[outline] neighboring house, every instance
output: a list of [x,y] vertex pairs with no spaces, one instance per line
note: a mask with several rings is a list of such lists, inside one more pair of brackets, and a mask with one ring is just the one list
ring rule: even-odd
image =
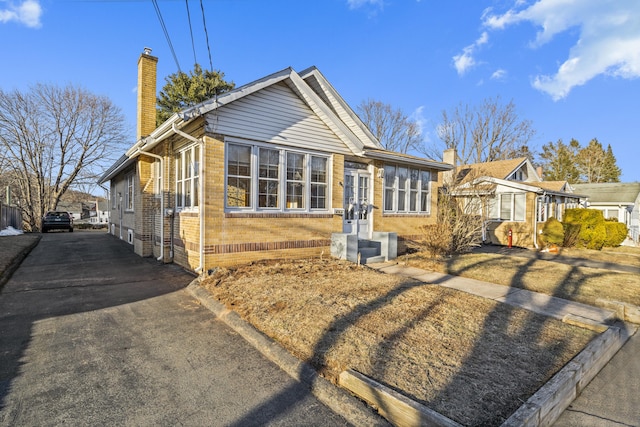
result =
[[[527,158],[513,159],[458,166],[451,172],[445,173],[445,186],[452,189],[453,195],[464,199],[466,203],[474,203],[474,212],[483,217],[483,239],[484,243],[507,245],[509,241],[509,232],[512,232],[512,245],[526,247],[539,247],[538,235],[545,221],[550,217],[554,217],[561,221],[563,217],[565,209],[579,207],[581,200],[585,197],[574,193],[572,187],[565,181],[543,181],[538,172]],[[447,150],[444,154],[444,161],[451,164],[456,164],[455,150]]]
[[84,218],[88,217],[88,213],[87,206],[80,202],[59,202],[56,209],[58,211],[63,211],[68,212],[74,221],[78,221]]
[[575,184],[576,191],[588,196],[587,206],[592,209],[598,209],[602,211],[606,219],[614,218],[619,222],[626,224],[629,230],[629,237],[637,245],[640,241],[640,182],[632,183],[603,183]]
[[[416,239],[419,225],[435,222],[438,172],[451,169],[450,165],[417,157],[386,151],[323,75],[315,67],[299,72],[287,68],[174,115],[156,129],[155,122],[156,80],[157,59],[146,49],[138,61],[138,140],[100,179],[101,183],[110,182],[110,232],[133,245],[134,252],[142,256],[154,256],[164,262],[173,262],[200,273],[216,267],[263,259],[321,256],[330,252],[353,259],[355,252],[365,258],[374,250],[384,258],[393,258],[407,240]],[[363,249],[365,240],[374,240],[373,248]]]
[[89,203],[88,204],[90,208],[89,214],[90,216],[88,221],[92,224],[109,224],[109,219],[110,209],[108,201],[97,200]]

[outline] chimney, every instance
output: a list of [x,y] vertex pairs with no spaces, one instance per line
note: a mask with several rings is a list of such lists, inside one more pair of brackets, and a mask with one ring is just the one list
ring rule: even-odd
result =
[[543,175],[543,168],[540,166],[539,165],[536,169],[537,174],[541,180],[544,180]]
[[450,148],[443,151],[443,162],[446,163],[450,164],[456,167],[457,159],[457,153],[455,148]]
[[450,148],[443,151],[443,162],[450,164],[454,167],[451,171],[445,171],[443,174],[443,181],[444,185],[453,185],[454,177],[456,173],[457,159],[457,152],[455,148]]
[[150,135],[156,128],[156,92],[157,64],[158,58],[151,55],[151,49],[146,47],[140,57],[138,63],[137,105],[137,140]]

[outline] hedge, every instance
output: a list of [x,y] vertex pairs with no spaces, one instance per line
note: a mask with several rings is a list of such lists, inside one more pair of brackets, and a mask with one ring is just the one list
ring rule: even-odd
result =
[[[607,234],[604,217],[602,211],[595,209],[587,209],[575,208],[575,209],[566,209],[563,223],[567,224],[578,225],[580,226],[575,245],[583,248],[601,250],[607,240]],[[568,228],[574,228],[570,226]]]

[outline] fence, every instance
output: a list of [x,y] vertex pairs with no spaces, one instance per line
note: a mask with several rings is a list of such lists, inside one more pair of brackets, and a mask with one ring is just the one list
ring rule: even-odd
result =
[[18,230],[22,230],[22,218],[21,213],[19,208],[15,206],[9,206],[1,202],[0,203],[0,230],[3,230],[10,226]]

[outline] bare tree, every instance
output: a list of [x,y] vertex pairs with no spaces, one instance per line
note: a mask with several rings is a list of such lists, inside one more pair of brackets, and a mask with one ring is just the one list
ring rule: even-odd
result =
[[123,113],[109,99],[69,85],[61,88],[53,85],[37,84],[27,92],[18,91],[8,92],[0,91],[0,149],[4,151],[9,168],[4,171],[5,180],[9,182],[16,197],[15,203],[22,208],[27,225],[36,230],[45,211],[55,209],[62,195],[83,176],[95,176],[115,160],[114,156],[123,149],[125,138]]
[[[529,120],[520,120],[517,114],[515,104],[511,101],[505,105],[501,104],[500,96],[493,99],[485,99],[482,104],[475,106],[461,104],[450,112],[442,111],[442,122],[437,128],[438,136],[444,143],[446,149],[455,148],[461,164],[468,164],[507,159],[532,155],[529,150],[528,144],[535,133]],[[429,154],[435,158],[441,158],[442,151],[432,147]]]
[[417,122],[411,119],[401,111],[379,101],[370,99],[362,102],[358,107],[358,111],[362,120],[381,143],[385,149],[403,153],[407,153],[411,151],[424,152],[422,144],[421,131],[420,127]]

